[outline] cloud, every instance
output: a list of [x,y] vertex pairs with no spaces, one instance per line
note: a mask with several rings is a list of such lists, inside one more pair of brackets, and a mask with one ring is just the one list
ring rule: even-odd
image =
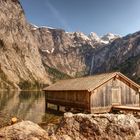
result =
[[58,21],[66,30],[70,31],[70,28],[68,24],[64,18],[62,16],[58,10],[51,4],[49,0],[47,0],[45,4],[46,4],[46,5],[49,9],[53,15]]

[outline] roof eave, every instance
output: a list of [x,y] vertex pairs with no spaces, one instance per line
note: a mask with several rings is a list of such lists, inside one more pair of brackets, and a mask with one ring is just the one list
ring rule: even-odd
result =
[[118,75],[126,80],[126,81],[130,83],[140,91],[140,85],[139,85],[133,81],[132,80],[121,73],[119,71]]
[[88,91],[91,92],[96,89],[98,88],[109,81],[115,77],[117,77],[115,76],[119,73],[117,72],[115,73],[113,74],[115,75],[111,75],[113,76],[109,78],[105,81],[104,81],[100,84],[93,88],[89,88]]

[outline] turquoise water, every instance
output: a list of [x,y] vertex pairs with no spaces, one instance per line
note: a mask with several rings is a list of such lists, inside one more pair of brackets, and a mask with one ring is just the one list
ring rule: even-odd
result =
[[[62,116],[62,113],[60,113],[53,111],[47,111],[46,113],[45,106],[45,97],[44,92],[36,91],[23,91],[19,92],[15,91],[10,92],[4,91],[0,91],[0,123],[6,120],[6,119],[8,120],[9,118],[16,117],[20,119],[21,120],[28,120],[32,121],[36,123],[49,122],[47,123],[51,122],[56,119]],[[54,108],[53,106],[50,107]]]

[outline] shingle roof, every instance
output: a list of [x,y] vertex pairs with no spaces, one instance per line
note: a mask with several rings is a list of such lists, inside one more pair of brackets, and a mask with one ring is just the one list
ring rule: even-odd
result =
[[134,85],[135,87],[139,89],[140,87],[140,86],[125,76],[119,72],[113,72],[111,73],[107,73],[95,75],[94,76],[90,76],[79,78],[64,80],[59,81],[54,84],[51,85],[44,89],[44,90],[49,91],[58,91],[75,90],[86,90],[90,91],[94,90],[94,89],[108,81],[117,75],[121,76],[122,77],[127,81]]
[[49,91],[70,90],[86,90],[91,91],[102,84],[116,76],[116,75],[120,73],[116,72],[112,72],[114,73],[107,73],[91,76],[84,77],[80,78],[73,79],[63,80],[59,81],[52,85],[51,85],[44,89],[45,90]]

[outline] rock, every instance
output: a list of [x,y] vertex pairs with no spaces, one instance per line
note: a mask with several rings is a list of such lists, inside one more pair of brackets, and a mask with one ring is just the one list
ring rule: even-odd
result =
[[29,24],[27,22],[25,18],[24,12],[18,0],[0,0],[0,88],[3,89],[28,89],[28,88],[43,84],[49,84],[49,79],[42,62],[40,54],[38,48],[38,43],[32,34],[30,30]]
[[20,122],[11,126],[6,127],[0,130],[0,139],[3,140],[47,140],[49,139],[48,136],[47,132],[40,127],[36,124],[33,123],[29,121],[22,121],[24,122]]
[[11,120],[11,124],[14,124],[19,120],[15,117],[13,117]]
[[120,114],[122,115],[106,114],[101,114],[97,115],[93,114],[78,114],[66,113],[59,124],[57,129],[53,129],[51,124],[51,126],[50,130],[48,127],[47,131],[44,130],[36,124],[33,123],[29,121],[23,121],[4,128],[0,129],[0,140],[139,140],[140,138],[140,132],[138,124],[139,121],[134,117],[131,115],[126,115]]
[[95,115],[91,114],[89,115],[81,114],[77,114],[75,115],[71,113],[66,113],[63,118],[57,130],[57,135],[67,135],[71,138],[73,139],[84,140],[88,139],[95,140],[99,139],[113,140],[111,139],[117,140],[121,140],[136,139],[140,139],[139,135],[140,133],[137,121],[137,119],[131,115],[126,115],[120,114],[122,115],[107,114]]
[[[59,136],[58,135],[57,140],[73,140],[70,136],[66,135],[61,135],[63,136]],[[78,140],[78,139],[77,138],[77,140]]]

